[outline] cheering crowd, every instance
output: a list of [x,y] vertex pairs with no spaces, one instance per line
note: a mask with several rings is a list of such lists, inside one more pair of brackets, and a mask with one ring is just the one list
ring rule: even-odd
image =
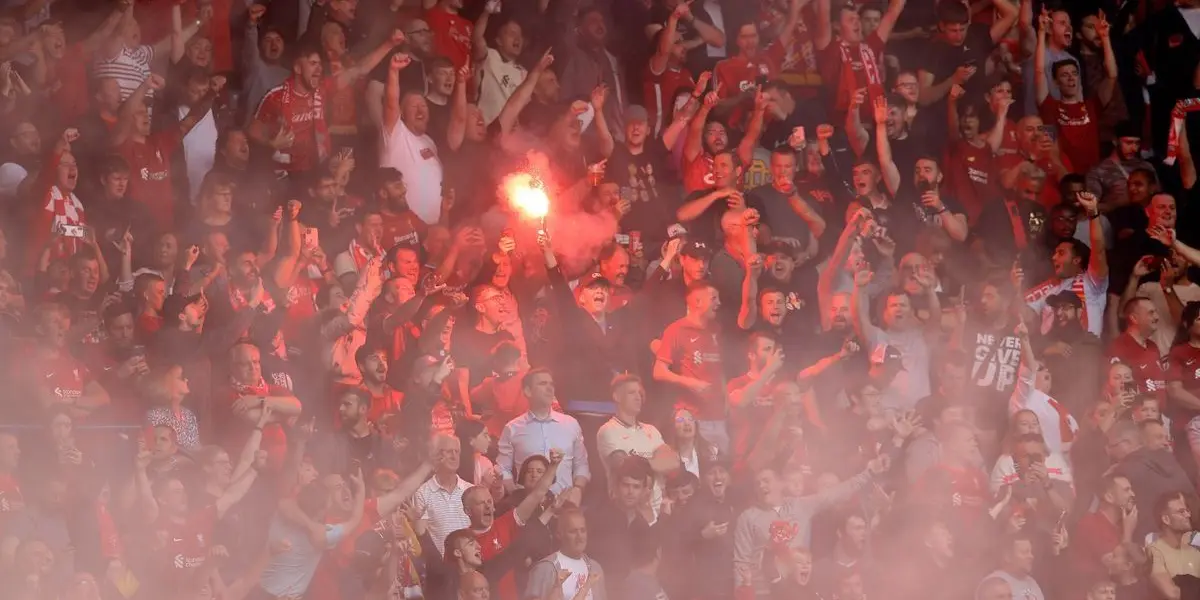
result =
[[751,600],[1178,600],[1200,595],[1200,224],[1190,124],[1200,115],[1200,0],[868,0],[74,0],[0,0],[0,387],[0,598],[15,600]]

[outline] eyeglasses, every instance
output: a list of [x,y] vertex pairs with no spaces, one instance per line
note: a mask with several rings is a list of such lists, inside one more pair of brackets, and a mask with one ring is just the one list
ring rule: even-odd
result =
[[408,36],[423,34],[428,34],[432,32],[430,28],[422,28],[424,29],[419,29],[407,32],[405,32]]

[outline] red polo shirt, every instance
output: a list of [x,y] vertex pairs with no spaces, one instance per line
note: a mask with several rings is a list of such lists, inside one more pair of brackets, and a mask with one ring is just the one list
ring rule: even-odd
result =
[[[520,526],[515,519],[515,511],[509,511],[504,514],[495,518],[491,527],[487,532],[476,534],[476,539],[481,548],[481,554],[484,561],[491,560],[512,544],[518,533]],[[514,571],[509,570],[496,585],[499,600],[519,600]]]
[[1138,343],[1127,330],[1111,342],[1107,354],[1110,359],[1117,359],[1130,366],[1142,393],[1155,394],[1160,401],[1165,400],[1166,382],[1168,371],[1169,359],[1162,356],[1156,343],[1151,339],[1147,339],[1144,345]]

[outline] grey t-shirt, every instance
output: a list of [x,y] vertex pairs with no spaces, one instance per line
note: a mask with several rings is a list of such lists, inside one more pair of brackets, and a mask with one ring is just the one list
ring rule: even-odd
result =
[[272,544],[285,540],[290,544],[290,550],[273,556],[269,564],[262,574],[260,584],[262,589],[274,596],[294,596],[303,595],[307,590],[324,550],[334,548],[346,534],[345,528],[342,524],[334,525],[326,525],[326,548],[317,548],[312,545],[305,530],[285,521],[277,515],[270,524],[269,539]]

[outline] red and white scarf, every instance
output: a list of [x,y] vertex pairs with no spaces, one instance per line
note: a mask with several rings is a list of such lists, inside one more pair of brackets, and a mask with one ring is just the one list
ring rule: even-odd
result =
[[231,382],[236,393],[240,396],[269,396],[269,387],[261,376],[257,384],[249,385],[242,384],[236,381]]
[[1168,165],[1173,165],[1176,160],[1181,136],[1185,135],[1185,121],[1187,113],[1200,111],[1200,98],[1186,98],[1178,101],[1172,111],[1172,118],[1171,125],[1168,131],[1167,155],[1163,162]]
[[375,253],[369,250],[364,246],[358,243],[357,240],[351,240],[349,248],[349,252],[355,264],[357,272],[362,272],[366,267],[369,260],[375,256]]
[[[249,300],[246,293],[231,284],[229,287],[229,293],[231,305],[234,310],[239,310],[249,306]],[[265,313],[270,313],[275,309],[275,305],[269,294],[264,293],[261,301],[261,305]]]
[[[85,210],[80,200],[72,193],[65,197],[58,185],[52,185],[49,190],[44,210],[52,212],[51,232],[60,231],[62,226],[79,226],[85,224]],[[67,237],[61,237],[53,251],[53,258],[60,258],[72,255],[83,247],[80,238]]]
[[840,83],[841,94],[845,94],[847,106],[855,91],[863,87],[868,87],[868,101],[881,91],[883,81],[879,71],[878,60],[869,45],[865,41],[858,44],[858,57],[862,64],[866,79],[866,86],[860,84],[857,72],[853,69],[854,59],[853,55],[854,51],[847,42],[839,40],[838,44],[842,65]]
[[[299,121],[300,113],[310,111],[317,114],[324,114],[323,98],[319,89],[314,89],[308,94],[303,94],[296,90],[296,80],[294,76],[284,81],[282,88],[282,94],[281,99],[283,115],[283,121],[286,126]],[[318,163],[323,163],[327,157],[330,138],[326,118],[312,119],[317,156],[316,157]],[[306,110],[297,110],[299,102],[297,102],[297,97],[310,99]]]

